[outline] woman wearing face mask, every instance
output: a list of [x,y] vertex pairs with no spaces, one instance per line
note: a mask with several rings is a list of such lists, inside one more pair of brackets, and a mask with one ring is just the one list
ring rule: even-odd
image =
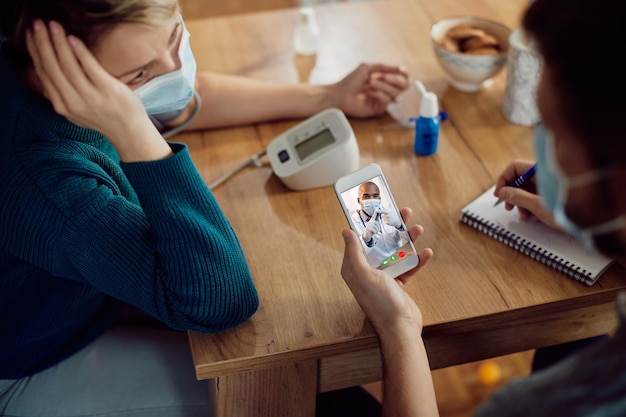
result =
[[[242,323],[255,312],[259,300],[244,256],[232,228],[194,166],[185,145],[167,143],[146,114],[146,107],[161,113],[186,104],[193,95],[193,63],[189,53],[187,35],[176,2],[172,0],[78,1],[3,1],[0,7],[0,121],[0,412],[1,416],[168,415],[209,415],[208,385],[195,381],[186,333],[167,329],[217,332]],[[165,75],[135,85],[136,71]],[[137,314],[128,306],[137,307],[150,315]],[[182,71],[171,72],[183,62]]]
[[[25,36],[30,24],[38,18],[44,22],[57,21],[66,31],[85,43],[105,70],[139,95],[154,124],[168,137],[183,129],[203,129],[278,119],[307,117],[329,107],[338,107],[351,117],[368,117],[384,113],[387,105],[408,87],[408,77],[404,67],[382,64],[362,64],[338,83],[327,85],[285,84],[267,83],[241,77],[205,72],[198,72],[183,22],[171,22],[157,31],[126,24],[136,22],[134,18],[118,13],[125,9],[112,0],[101,0],[97,2],[60,0],[53,2],[35,1],[26,5],[22,2],[11,0],[2,4],[2,35],[11,47],[13,63],[20,70],[31,65],[31,58],[25,44]],[[167,1],[146,1],[145,7],[161,7],[167,3],[178,3],[173,0]],[[108,34],[108,41],[102,44],[99,37],[117,25],[117,29]]]
[[336,106],[353,116],[377,115],[407,84],[406,73],[398,67],[366,64],[333,86],[280,86],[216,74],[198,73],[177,0],[40,0],[26,1],[8,0],[0,3],[0,180],[0,415],[207,415],[210,407],[206,384],[195,381],[186,334],[165,329],[218,332],[247,320],[258,307],[258,297],[236,235],[191,161],[186,145],[166,143],[160,131],[221,126],[279,118],[309,116],[325,107]]
[[[537,173],[532,184],[538,189],[519,189],[507,186],[532,165],[532,161],[517,161],[510,165],[498,180],[495,194],[506,202],[509,209],[518,208],[522,217],[528,219],[532,217],[570,233],[591,249],[600,251],[626,267],[626,143],[623,126],[625,109],[626,84],[618,82],[626,71],[626,52],[619,35],[623,22],[620,3],[609,0],[534,0],[525,15],[523,24],[544,58],[543,74],[538,89],[538,103],[543,122],[535,131],[535,148],[537,156]],[[413,300],[402,290],[402,286],[416,270],[398,278],[395,282],[367,265],[355,234],[347,229],[343,234],[346,245],[342,275],[379,335],[384,366],[383,416],[437,416],[438,412],[427,356],[421,336],[422,324],[421,312]],[[626,293],[621,293],[616,302],[620,325],[614,336],[579,351],[545,369],[514,381],[497,392],[476,412],[476,416],[520,417],[585,416],[626,416]],[[419,254],[422,268],[433,252],[426,248]],[[414,240],[423,231],[418,225],[409,229]],[[583,51],[593,51],[593,59],[585,59]],[[407,220],[411,213],[405,208],[402,215]]]

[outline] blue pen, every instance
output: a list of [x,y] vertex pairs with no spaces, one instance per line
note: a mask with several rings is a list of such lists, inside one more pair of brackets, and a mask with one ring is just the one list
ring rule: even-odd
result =
[[[534,165],[516,179],[511,186],[516,188],[520,188],[529,180],[535,175],[536,166],[536,162]],[[503,202],[503,200],[499,198],[498,199],[494,205],[494,207],[498,205]]]

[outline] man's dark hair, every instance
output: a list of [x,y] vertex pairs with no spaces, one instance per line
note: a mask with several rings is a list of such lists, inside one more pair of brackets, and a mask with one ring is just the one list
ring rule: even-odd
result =
[[591,155],[597,165],[623,163],[626,159],[626,148],[623,128],[626,118],[626,43],[623,31],[626,18],[621,1],[612,0],[536,0],[530,6],[523,19],[523,26],[537,45],[545,61],[555,76],[557,90],[560,95],[561,110],[567,121],[586,140],[589,148],[601,151]]

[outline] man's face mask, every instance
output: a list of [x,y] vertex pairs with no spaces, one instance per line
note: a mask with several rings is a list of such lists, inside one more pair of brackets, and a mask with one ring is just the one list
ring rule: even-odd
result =
[[185,27],[183,22],[183,31],[179,47],[178,53],[181,64],[181,68],[154,78],[134,91],[141,99],[148,114],[152,115],[178,111],[182,110],[188,105],[194,94],[194,87],[196,72],[196,63],[190,47],[189,38],[190,34]]
[[373,198],[371,199],[361,200],[361,205],[362,209],[368,216],[372,216],[377,208],[379,208],[381,203],[380,199]]
[[626,223],[623,216],[619,216],[613,219],[594,226],[584,228],[578,225],[568,217],[565,210],[569,189],[589,185],[609,177],[611,173],[610,169],[598,169],[585,172],[572,177],[565,176],[560,169],[555,156],[554,139],[550,131],[540,124],[535,128],[534,145],[537,157],[537,177],[539,195],[543,198],[546,208],[553,214],[556,224],[575,237],[588,249],[592,251],[597,251],[594,240],[594,235],[606,234],[623,229]]

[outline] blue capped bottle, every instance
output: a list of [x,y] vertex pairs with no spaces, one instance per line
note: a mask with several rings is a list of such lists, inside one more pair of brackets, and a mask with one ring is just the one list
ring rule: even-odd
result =
[[438,148],[438,144],[439,128],[441,120],[439,112],[437,96],[434,93],[426,91],[422,83],[416,80],[415,84],[422,95],[419,116],[415,121],[415,135],[414,150],[416,154],[426,156],[434,154]]

